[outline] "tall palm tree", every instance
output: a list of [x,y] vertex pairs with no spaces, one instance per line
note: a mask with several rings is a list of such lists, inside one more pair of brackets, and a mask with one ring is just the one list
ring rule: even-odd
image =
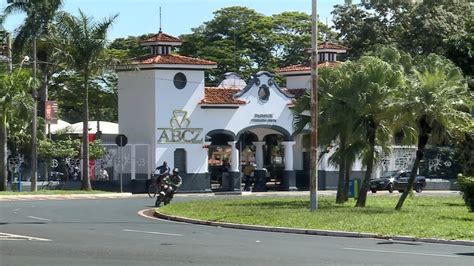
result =
[[[348,183],[351,167],[361,149],[356,145],[361,142],[353,140],[358,131],[354,127],[353,118],[354,110],[352,110],[354,104],[349,104],[353,99],[353,91],[347,78],[346,74],[346,68],[350,68],[347,63],[338,69],[328,68],[321,68],[319,80],[320,88],[320,120],[318,132],[320,132],[318,141],[322,147],[335,147],[335,151],[329,159],[332,164],[339,166],[338,185],[336,203],[344,203],[347,199]],[[309,114],[310,106],[310,94],[306,94],[299,99],[293,109],[294,117],[294,126],[296,132],[300,131],[304,128],[311,122]]]
[[358,66],[351,75],[352,88],[356,89],[354,95],[357,99],[356,117],[357,117],[356,123],[365,133],[365,140],[366,146],[363,157],[366,170],[358,198],[356,204],[357,207],[365,207],[369,183],[373,170],[375,162],[375,149],[376,145],[385,146],[389,143],[392,135],[390,125],[395,113],[393,107],[394,93],[402,88],[405,84],[403,71],[402,67],[396,68],[376,57],[370,56],[364,56],[356,62]]
[[461,111],[462,106],[467,106],[467,111],[472,103],[473,95],[469,90],[460,70],[454,66],[451,61],[434,54],[431,54],[419,63],[411,79],[410,85],[403,93],[405,97],[400,97],[398,110],[405,110],[400,119],[405,120],[413,125],[417,133],[417,148],[415,160],[407,186],[408,187],[401,196],[395,208],[397,210],[401,210],[404,202],[411,190],[422,159],[424,155],[425,148],[430,138],[435,141],[446,135],[453,138],[458,137],[463,137],[466,130],[473,130],[474,124],[469,112]]
[[[11,123],[12,116],[17,112],[21,112],[24,114],[31,106],[32,99],[28,95],[31,88],[32,79],[29,72],[23,70],[19,70],[13,73],[8,73],[0,74],[0,151],[0,191],[5,191],[7,186],[7,149],[8,127],[10,121]],[[20,121],[16,121],[17,124]]]
[[[15,13],[26,13],[26,17],[22,25],[20,26],[13,46],[22,50],[28,41],[32,41],[33,47],[33,74],[34,78],[33,91],[32,95],[35,100],[32,109],[32,150],[31,177],[32,183],[31,190],[36,192],[37,188],[36,184],[37,178],[37,141],[36,137],[37,133],[37,90],[36,86],[37,58],[37,37],[43,35],[47,35],[49,25],[50,25],[57,11],[62,4],[63,0],[11,0],[8,5],[4,10],[4,14],[8,16]],[[42,95],[46,95],[48,80],[47,67],[42,90]],[[47,56],[42,59],[47,61]]]
[[104,54],[106,43],[106,35],[114,20],[118,15],[113,16],[100,22],[93,22],[92,18],[88,17],[79,9],[79,16],[75,17],[67,13],[60,13],[57,26],[61,34],[62,40],[58,40],[58,43],[62,41],[62,45],[57,47],[57,51],[63,54],[70,66],[82,76],[84,93],[83,104],[83,127],[82,142],[83,140],[82,153],[83,164],[82,173],[82,189],[87,190],[91,190],[91,186],[89,174],[89,147],[88,143],[89,101],[89,85],[92,76],[96,74],[104,68],[104,61],[101,60]]

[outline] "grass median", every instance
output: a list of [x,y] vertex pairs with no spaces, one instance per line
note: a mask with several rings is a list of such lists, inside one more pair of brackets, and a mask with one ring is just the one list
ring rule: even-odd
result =
[[309,197],[289,197],[241,198],[201,200],[189,202],[176,202],[158,209],[161,213],[203,220],[269,226],[358,232],[373,233],[385,236],[397,235],[446,239],[474,240],[474,213],[469,213],[461,197],[457,196],[444,197],[426,196],[420,197],[416,196],[407,200],[404,205],[402,211],[395,211],[394,207],[398,201],[398,197],[368,197],[366,208],[354,208],[355,202],[351,200],[343,205],[335,204],[335,197],[318,197],[318,211],[309,212]]

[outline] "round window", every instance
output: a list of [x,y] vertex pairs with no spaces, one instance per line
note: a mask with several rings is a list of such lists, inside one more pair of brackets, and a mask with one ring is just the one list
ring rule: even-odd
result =
[[180,72],[175,75],[173,80],[174,82],[174,86],[178,89],[182,89],[186,86],[187,82],[187,78],[186,77],[183,73]]

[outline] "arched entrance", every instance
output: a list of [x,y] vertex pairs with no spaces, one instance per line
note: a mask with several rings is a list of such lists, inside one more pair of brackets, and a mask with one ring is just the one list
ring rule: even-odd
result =
[[238,165],[238,154],[235,154],[236,149],[235,144],[235,135],[233,132],[226,130],[212,130],[206,135],[208,154],[208,172],[210,176],[211,188],[214,191],[219,191],[240,190],[239,184],[233,185],[241,181],[233,181],[234,176],[233,172],[237,172],[238,177],[238,169],[234,169],[233,165]]
[[284,128],[273,125],[254,125],[246,128],[240,131],[237,137],[240,144],[241,160],[242,166],[249,162],[255,166],[254,176],[256,180],[254,190],[259,191],[266,191],[267,189],[276,190],[296,190],[295,181],[295,174],[293,168],[293,148],[294,142],[292,136]]

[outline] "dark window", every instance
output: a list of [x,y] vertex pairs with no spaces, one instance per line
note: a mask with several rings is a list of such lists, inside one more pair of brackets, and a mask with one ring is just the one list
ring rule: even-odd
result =
[[175,75],[173,80],[174,84],[177,89],[182,89],[186,86],[187,82],[187,78],[186,77],[183,73],[180,72]]
[[186,173],[187,167],[187,158],[185,149],[179,148],[174,151],[174,168],[178,168],[181,176]]

